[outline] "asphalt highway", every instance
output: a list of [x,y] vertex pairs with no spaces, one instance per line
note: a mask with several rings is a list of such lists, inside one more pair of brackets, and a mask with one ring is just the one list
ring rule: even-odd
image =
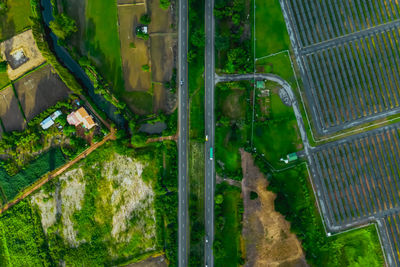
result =
[[179,224],[178,237],[178,266],[188,266],[189,234],[188,201],[188,120],[188,68],[187,64],[188,42],[188,5],[187,0],[179,0],[179,22],[178,45],[178,64],[179,92],[179,97],[178,122],[179,126],[178,151],[178,177],[179,197],[178,220]]
[[214,0],[205,0],[205,41],[206,39],[205,48],[205,134],[208,135],[208,140],[205,145],[205,232],[206,236],[205,249],[204,256],[205,254],[205,262],[206,266],[214,266],[213,249],[212,251],[214,236],[214,201],[215,179],[215,161],[210,159],[210,150],[213,149],[213,158],[215,158],[214,139],[215,130],[214,128],[215,124],[214,111],[214,77],[215,73],[214,60],[214,19],[213,14],[214,4]]

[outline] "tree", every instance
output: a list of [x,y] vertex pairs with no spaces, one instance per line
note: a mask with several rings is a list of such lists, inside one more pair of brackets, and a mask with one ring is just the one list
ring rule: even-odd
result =
[[72,33],[77,32],[78,29],[74,20],[63,13],[62,14],[56,15],[54,20],[50,22],[50,27],[53,32],[59,39],[64,40],[68,38]]
[[144,24],[145,25],[146,25],[150,24],[151,20],[151,17],[147,14],[143,14],[145,15],[142,15],[140,19],[140,23]]
[[168,9],[171,3],[170,0],[160,0],[160,7],[165,10]]
[[215,203],[218,204],[222,204],[224,199],[223,200],[223,195],[219,194],[215,196]]
[[143,65],[142,66],[142,70],[145,72],[149,72],[150,70],[150,66],[147,64]]
[[1,61],[0,64],[0,73],[5,73],[7,70],[7,61]]

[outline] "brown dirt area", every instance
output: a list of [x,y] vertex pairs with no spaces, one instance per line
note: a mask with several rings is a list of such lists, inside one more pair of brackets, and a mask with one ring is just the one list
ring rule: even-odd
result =
[[244,96],[245,91],[241,90],[232,90],[233,93],[229,94],[223,102],[223,113],[227,115],[228,117],[232,119],[236,119],[243,118],[245,114],[246,110],[241,101],[241,100]]
[[24,129],[26,125],[22,112],[20,110],[17,98],[16,98],[11,86],[10,86],[0,91],[0,118],[4,126],[6,131],[13,131],[17,130],[19,131]]
[[170,12],[171,8],[167,10],[164,10],[160,8],[159,0],[147,0],[148,9],[151,16],[151,23],[149,28],[149,32],[150,34],[155,33],[171,33],[175,31],[174,27],[174,22],[173,15],[171,11]]
[[157,257],[149,257],[149,258],[137,263],[133,263],[125,266],[126,267],[165,267],[169,266],[167,264],[164,256],[159,256]]
[[153,94],[153,112],[158,112],[159,110],[163,110],[167,111],[164,108],[165,106],[167,95],[166,89],[165,89],[164,85],[156,83],[155,85],[154,83]]
[[[242,191],[244,203],[243,226],[243,236],[245,244],[246,258],[246,262],[244,266],[307,266],[301,245],[295,234],[290,232],[290,223],[285,220],[284,216],[274,210],[274,206],[275,194],[266,190],[268,184],[267,180],[264,176],[254,164],[254,160],[250,154],[241,149],[242,165],[243,172]],[[259,194],[257,199],[251,200],[250,195],[251,190]]]
[[[136,91],[148,91],[151,87],[151,73],[142,71],[142,66],[147,64],[151,66],[150,60],[149,41],[145,41],[136,37],[135,32],[136,26],[140,24],[139,20],[142,15],[146,13],[144,5],[134,5],[132,6],[122,6],[118,7],[119,19],[119,26],[121,46],[121,53],[125,84],[125,88],[127,92]],[[129,47],[132,42],[135,46],[135,48]]]
[[[45,60],[39,50],[33,37],[32,30],[28,30],[15,36],[10,39],[5,41],[0,44],[1,57],[5,60],[11,62],[7,69],[8,76],[12,80],[14,80],[23,75],[23,74],[45,62]],[[24,63],[14,69],[11,67],[14,60],[11,54],[16,51],[21,49],[28,60]]]
[[67,86],[62,81],[51,66],[52,65],[46,65],[15,82],[14,86],[27,120],[30,120],[43,111],[60,101],[65,99],[69,96],[70,92]]
[[166,82],[171,80],[174,64],[174,53],[176,46],[176,39],[171,35],[160,36],[158,35],[154,35],[150,37],[151,43],[151,55],[152,77],[153,81],[158,82]]

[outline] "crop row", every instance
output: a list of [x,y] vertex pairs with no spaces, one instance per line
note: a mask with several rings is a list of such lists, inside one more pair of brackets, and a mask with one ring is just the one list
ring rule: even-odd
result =
[[378,222],[378,227],[382,238],[383,248],[384,248],[388,264],[388,266],[395,266],[400,267],[400,217],[398,213],[392,213],[387,216]]
[[337,0],[333,1],[329,0],[286,0],[285,4],[289,9],[293,22],[296,26],[296,29],[301,48],[303,47],[356,32],[364,30],[380,25],[392,22],[400,18],[400,7],[396,0],[370,0],[366,1],[360,0]]
[[378,130],[348,139],[345,141],[341,141],[324,145],[315,149],[313,153],[313,166],[317,174],[315,182],[322,191],[322,197],[327,207],[327,211],[325,215],[336,225],[341,225],[366,218],[372,215],[382,214],[386,211],[400,207],[400,144],[399,125],[396,126],[385,127]]
[[302,57],[305,68],[309,71],[303,74],[308,83],[313,103],[319,115],[319,122],[323,128],[328,128],[387,111],[399,107],[400,103],[399,89],[400,85],[400,48],[398,44],[400,33],[398,27],[390,30],[373,34],[357,40],[328,48],[317,50]]

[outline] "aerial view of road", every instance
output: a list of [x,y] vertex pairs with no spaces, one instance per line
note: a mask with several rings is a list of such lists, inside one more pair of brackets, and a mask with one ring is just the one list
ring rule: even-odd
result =
[[188,135],[188,104],[188,87],[187,79],[188,75],[187,68],[187,54],[188,50],[187,46],[188,34],[187,36],[188,24],[188,9],[187,0],[179,0],[179,28],[178,59],[179,94],[179,123],[178,154],[179,198],[178,221],[179,222],[178,243],[178,262],[179,266],[188,266],[188,247],[189,243],[188,236],[189,231],[188,204],[188,168],[188,149],[187,145]]
[[206,36],[205,51],[205,134],[209,136],[205,146],[205,228],[206,237],[205,250],[205,264],[208,266],[214,266],[214,260],[212,246],[213,248],[214,230],[214,214],[215,166],[213,158],[215,152],[211,150],[214,149],[215,126],[214,109],[214,76],[215,72],[214,57],[214,18],[213,14],[214,4],[214,0],[205,0],[205,32]]

